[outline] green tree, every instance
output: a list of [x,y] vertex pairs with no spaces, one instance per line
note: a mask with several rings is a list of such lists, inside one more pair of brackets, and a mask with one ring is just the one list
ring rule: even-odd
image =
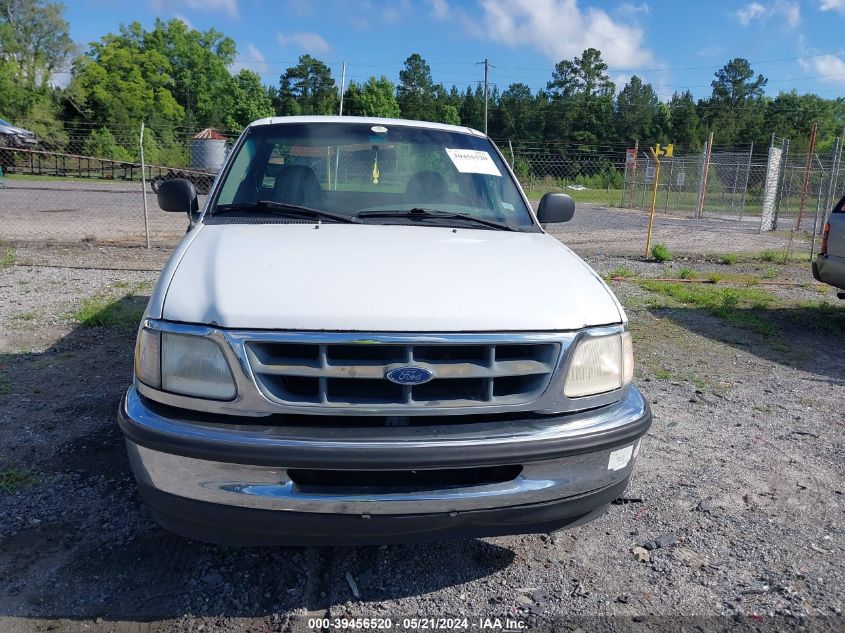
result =
[[733,108],[744,104],[748,101],[762,96],[768,80],[760,74],[755,77],[748,60],[741,58],[735,58],[729,62],[715,73],[715,78],[711,84],[713,90],[711,102]]
[[[115,137],[109,129],[105,128],[100,128],[92,131],[84,143],[83,150],[86,155],[99,157],[114,160],[130,161],[132,157],[129,151],[118,143]],[[145,158],[150,162],[156,162],[148,155],[148,146],[145,141]]]
[[415,53],[406,59],[404,68],[400,73],[400,83],[397,89],[397,100],[403,118],[417,120],[434,120],[436,117],[434,85],[431,76],[430,67],[419,54]]
[[0,113],[35,132],[42,137],[46,136],[57,141],[64,137],[58,117],[59,110],[50,81],[56,72],[63,68],[74,48],[69,33],[69,27],[63,16],[63,5],[39,0],[0,0]]
[[523,83],[513,83],[500,96],[496,109],[496,135],[516,140],[542,140],[539,136],[542,130],[543,124],[537,106],[537,102],[529,86]]
[[62,68],[73,50],[73,43],[69,35],[69,27],[63,16],[64,5],[36,0],[0,0],[0,24],[6,25],[2,38],[2,57],[16,62],[24,85],[30,90],[43,89],[47,88],[54,72]]
[[305,54],[300,57],[296,66],[288,68],[280,79],[280,113],[284,115],[323,115],[336,114],[338,110],[338,97],[336,84],[327,65],[309,55]]
[[668,133],[669,141],[676,144],[681,148],[692,150],[698,149],[702,145],[701,132],[701,125],[695,101],[691,92],[687,90],[682,93],[674,93],[668,104],[669,116],[669,129]]
[[613,100],[615,86],[606,73],[608,65],[602,60],[600,50],[589,48],[583,51],[582,55],[571,60],[563,60],[557,63],[547,87],[550,100],[546,131],[547,137],[564,140],[572,140],[592,146],[603,140],[609,140],[613,134]]
[[240,130],[253,121],[265,117],[273,116],[275,112],[269,91],[261,82],[260,76],[256,73],[246,69],[241,69],[234,78],[234,91],[232,95],[232,106],[225,118],[225,128],[232,130]]
[[167,85],[176,101],[185,112],[185,121],[190,129],[212,126],[219,127],[226,126],[226,117],[234,108],[237,85],[228,68],[236,58],[235,41],[214,29],[200,31],[190,27],[181,19],[172,19],[166,22],[157,18],[153,30],[140,33],[142,51],[159,53],[168,63],[168,74],[172,81]]
[[484,125],[483,114],[483,91],[480,84],[477,84],[474,90],[469,85],[461,97],[458,107],[459,116],[463,124],[474,129],[483,130]]
[[440,105],[438,108],[438,120],[442,123],[454,125],[460,125],[461,123],[458,109],[454,106],[446,103]]
[[845,100],[841,97],[834,99],[825,99],[813,94],[798,95],[796,91],[782,92],[769,103],[766,120],[770,130],[778,136],[793,139],[808,139],[814,122],[818,125],[817,146],[821,149],[829,149],[835,137],[841,133],[845,122]]
[[360,85],[352,80],[345,94],[344,108],[347,113],[353,115],[394,118],[399,118],[401,115],[399,106],[395,96],[395,84],[386,77],[382,75],[380,78],[370,77],[365,83]]
[[657,141],[661,131],[661,112],[658,98],[650,84],[644,84],[638,76],[634,75],[618,94],[616,100],[616,126],[619,139],[629,144],[637,140],[649,143]]
[[83,107],[88,117],[113,129],[135,127],[142,121],[175,124],[184,118],[184,110],[175,99],[170,90],[174,83],[171,64],[162,53],[145,45],[143,29],[139,23],[135,23],[121,28],[119,35],[109,34],[92,44],[88,53],[74,62],[73,71],[73,89],[85,99]]
[[768,80],[761,75],[755,75],[747,59],[735,58],[718,70],[712,83],[712,93],[702,113],[703,117],[710,129],[714,131],[714,142],[731,145],[752,141],[760,137],[764,125],[767,100],[762,93]]

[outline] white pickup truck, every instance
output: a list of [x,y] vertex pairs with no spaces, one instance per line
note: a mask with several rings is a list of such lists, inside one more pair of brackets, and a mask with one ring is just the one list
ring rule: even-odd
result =
[[163,210],[189,214],[191,228],[170,258],[149,301],[137,338],[134,382],[120,405],[118,418],[141,494],[162,527],[187,537],[227,544],[341,544],[397,542],[552,531],[596,518],[625,490],[651,417],[648,405],[633,383],[633,357],[624,309],[597,274],[542,226],[571,219],[575,202],[563,193],[545,194],[535,214],[506,161],[488,137],[469,128],[414,121],[349,117],[285,117],[256,120],[240,136],[201,210],[192,183],[177,179],[162,184],[157,195]]

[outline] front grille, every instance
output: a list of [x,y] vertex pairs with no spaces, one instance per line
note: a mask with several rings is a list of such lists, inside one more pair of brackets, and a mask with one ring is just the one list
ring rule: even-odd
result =
[[[548,386],[560,352],[560,343],[430,344],[403,344],[362,342],[350,343],[301,343],[266,341],[246,341],[245,348],[252,371],[263,394],[271,400],[285,404],[333,406],[386,406],[409,410],[428,407],[450,407],[520,405],[536,400]],[[385,377],[391,369],[406,366],[420,367],[431,372],[434,378],[422,384],[404,385],[393,383]]]

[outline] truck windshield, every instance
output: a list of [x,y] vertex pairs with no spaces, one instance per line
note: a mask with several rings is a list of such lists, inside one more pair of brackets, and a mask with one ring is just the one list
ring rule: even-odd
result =
[[364,223],[456,223],[464,216],[485,222],[466,223],[468,228],[490,228],[498,225],[517,230],[536,226],[511,174],[488,139],[470,134],[437,129],[367,122],[333,123],[262,124],[251,128],[225,172],[211,214],[241,210],[250,213],[278,212],[279,203],[348,217]]

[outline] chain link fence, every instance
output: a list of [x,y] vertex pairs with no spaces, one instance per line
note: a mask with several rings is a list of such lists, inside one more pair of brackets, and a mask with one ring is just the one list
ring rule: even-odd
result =
[[[547,192],[563,191],[573,196],[583,210],[599,207],[628,209],[645,213],[650,211],[656,177],[656,212],[673,216],[728,221],[739,232],[791,228],[817,233],[829,208],[845,193],[845,172],[842,168],[842,143],[837,139],[832,151],[814,153],[808,162],[807,151],[790,150],[788,141],[773,138],[771,148],[709,148],[662,157],[659,171],[646,150],[622,147],[586,148],[569,144],[497,141],[530,199],[538,200]],[[4,175],[0,187],[0,239],[19,241],[88,242],[137,246],[146,244],[173,245],[184,233],[188,222],[182,215],[164,213],[158,209],[155,191],[167,178],[187,178],[193,182],[203,202],[236,132],[226,135],[207,130],[198,136],[182,131],[165,144],[153,130],[144,142],[147,158],[142,163],[140,130],[124,130],[124,134],[91,140],[95,133],[72,135],[53,143],[42,141],[35,147],[0,147],[0,166]],[[355,151],[341,151],[329,156],[311,156],[305,147],[284,158],[285,162],[311,165],[327,187],[339,176],[371,178],[372,162],[360,160]],[[389,173],[403,175],[401,171],[385,170],[384,186],[402,189],[403,183],[390,181]]]

